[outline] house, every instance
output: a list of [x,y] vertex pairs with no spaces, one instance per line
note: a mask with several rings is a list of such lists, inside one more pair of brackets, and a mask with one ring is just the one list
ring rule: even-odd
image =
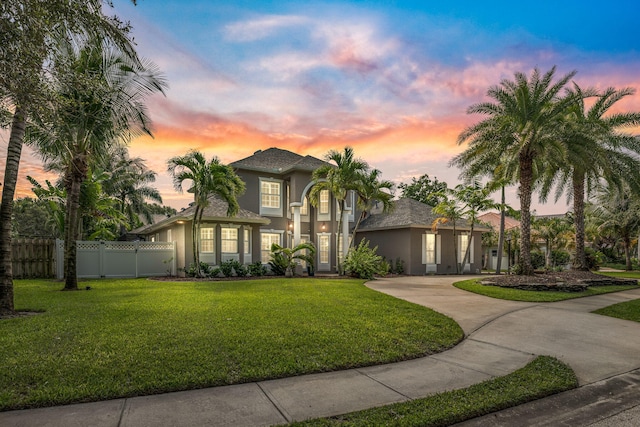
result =
[[[355,193],[348,193],[342,224],[338,224],[339,205],[328,191],[321,191],[316,208],[309,203],[313,171],[328,163],[312,156],[302,156],[286,150],[271,148],[256,151],[252,155],[229,164],[246,184],[246,192],[238,198],[240,212],[232,218],[226,216],[227,204],[220,199],[212,198],[202,217],[200,241],[200,260],[215,266],[227,260],[236,260],[244,264],[256,262],[269,263],[273,242],[289,248],[304,242],[312,242],[316,248],[315,271],[328,273],[337,271],[337,262],[348,249],[351,238],[349,234],[359,214],[355,202]],[[365,237],[379,247],[378,253],[394,260],[399,257],[406,263],[405,273],[421,275],[426,273],[455,274],[452,227],[447,224],[441,225],[436,232],[430,230],[434,217],[429,206],[412,200],[400,199],[393,212],[370,215],[361,225],[357,233],[358,239]],[[186,268],[191,264],[193,257],[192,225],[195,208],[191,206],[174,216],[130,232],[142,240],[176,241],[177,268]],[[472,239],[471,261],[464,270],[474,272],[480,268],[480,236],[483,229],[477,229]],[[466,248],[469,226],[465,223],[458,225],[457,239]]]
[[[364,219],[356,232],[355,245],[363,239],[368,239],[371,247],[378,246],[377,253],[389,260],[401,259],[404,263],[404,273],[411,275],[438,274],[456,274],[456,254],[454,250],[454,236],[453,223],[440,224],[435,230],[431,227],[438,215],[434,214],[431,207],[416,200],[404,198],[395,201],[392,209],[388,212],[375,212]],[[476,225],[471,237],[470,260],[464,267],[463,272],[478,273],[482,269],[481,234],[491,230],[484,226]],[[466,221],[458,221],[456,225],[457,255],[458,264],[462,262],[469,240],[470,224]]]
[[[492,212],[488,212],[478,217],[479,221],[487,225],[497,233],[499,232],[500,226],[500,213]],[[498,250],[497,244],[484,248],[486,253],[485,257],[489,257],[488,261],[486,264],[488,268],[494,270],[497,268]],[[520,228],[520,222],[512,217],[505,216],[505,234],[511,230],[518,229]],[[507,249],[507,243],[505,240],[501,264],[501,269],[507,269],[509,265],[509,261],[506,253]]]
[[[315,169],[328,163],[312,156],[302,156],[292,152],[276,148],[257,151],[252,155],[229,164],[246,184],[246,192],[238,198],[240,211],[233,219],[226,216],[227,203],[214,197],[204,212],[201,225],[200,260],[214,265],[232,258],[246,265],[258,260],[269,263],[272,243],[287,247],[294,247],[297,243],[312,242],[316,247],[315,270],[321,272],[334,272],[337,268],[337,258],[341,256],[350,239],[342,239],[342,234],[354,221],[354,194],[348,194],[343,226],[336,225],[339,212],[335,199],[326,191],[320,192],[318,207],[311,206],[308,196],[312,183],[312,174]],[[178,263],[179,268],[188,267],[193,258],[191,227],[195,208],[191,206],[174,216],[130,232],[142,240],[177,241]],[[336,251],[336,239],[341,246]]]

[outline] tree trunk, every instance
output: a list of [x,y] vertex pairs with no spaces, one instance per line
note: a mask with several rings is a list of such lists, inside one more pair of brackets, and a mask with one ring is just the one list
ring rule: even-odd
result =
[[199,245],[199,216],[200,207],[197,203],[196,205],[193,218],[192,227],[192,241],[193,259],[196,277],[200,277],[201,275],[200,265],[199,250],[198,251]]
[[462,266],[460,274],[464,274],[464,268],[468,260],[470,264],[472,263],[470,259],[470,250],[472,243],[473,229],[474,231],[473,223],[470,228],[470,232],[466,250],[465,251],[462,262]]
[[575,270],[588,271],[588,267],[586,263],[585,248],[584,242],[585,238],[584,209],[584,174],[577,174],[574,170],[573,183],[574,221],[575,227],[575,255],[571,269]]
[[65,276],[65,283],[64,290],[78,290],[77,277],[77,249],[76,242],[79,238],[80,218],[80,195],[82,182],[86,179],[88,168],[86,155],[82,154],[78,154],[74,156],[71,164],[66,173],[65,180],[65,185],[67,192],[67,197],[65,223],[65,260],[64,264]]
[[504,244],[505,218],[505,189],[504,184],[501,188],[501,209],[500,222],[499,235],[498,248],[497,255],[498,253],[496,269],[496,274],[501,274],[501,266],[503,254]]
[[[341,261],[339,254],[340,241],[339,237],[342,232],[342,223],[344,212],[345,200],[336,200],[339,204],[340,208],[339,213],[337,220],[336,239],[336,264],[338,275],[342,276],[344,274]],[[347,255],[343,254],[343,257]]]
[[13,200],[15,193],[26,123],[26,115],[23,108],[17,106],[13,117],[10,136],[7,151],[4,179],[2,189],[2,202],[0,206],[0,315],[14,313],[14,298],[13,287],[11,233],[11,222],[13,206]]
[[534,271],[531,260],[531,215],[530,210],[533,178],[532,161],[531,155],[523,152],[520,156],[520,194],[521,216],[521,231],[520,256],[518,261],[520,268],[519,274],[524,275],[532,275]]
[[454,258],[456,270],[456,274],[460,274],[460,268],[458,260],[458,249],[456,228],[455,219],[453,222],[453,238]]
[[546,247],[545,258],[545,266],[548,270],[552,265],[552,255],[551,244],[551,240],[547,238],[545,242]]

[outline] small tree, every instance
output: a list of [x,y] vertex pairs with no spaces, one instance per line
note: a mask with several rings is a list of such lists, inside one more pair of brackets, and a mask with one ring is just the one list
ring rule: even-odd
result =
[[273,242],[271,249],[272,260],[269,264],[273,266],[275,265],[284,267],[284,273],[286,277],[293,277],[296,263],[296,260],[301,260],[313,265],[315,252],[315,246],[310,243],[301,243],[292,248],[283,247]]

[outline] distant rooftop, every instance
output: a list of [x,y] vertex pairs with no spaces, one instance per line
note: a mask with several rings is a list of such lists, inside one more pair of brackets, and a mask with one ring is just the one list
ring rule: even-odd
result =
[[328,163],[312,156],[302,156],[287,150],[276,148],[269,148],[269,149],[256,151],[253,155],[231,163],[230,166],[234,168],[277,173],[284,173],[295,170],[313,171],[319,167]]

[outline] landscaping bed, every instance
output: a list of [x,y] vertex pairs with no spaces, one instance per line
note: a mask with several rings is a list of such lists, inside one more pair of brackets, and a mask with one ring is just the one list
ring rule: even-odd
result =
[[517,275],[511,275],[493,276],[482,280],[480,284],[516,289],[542,291],[583,292],[589,287],[598,286],[620,286],[637,285],[639,281],[632,279],[610,277],[597,274],[587,271],[571,271],[537,273],[531,276]]

